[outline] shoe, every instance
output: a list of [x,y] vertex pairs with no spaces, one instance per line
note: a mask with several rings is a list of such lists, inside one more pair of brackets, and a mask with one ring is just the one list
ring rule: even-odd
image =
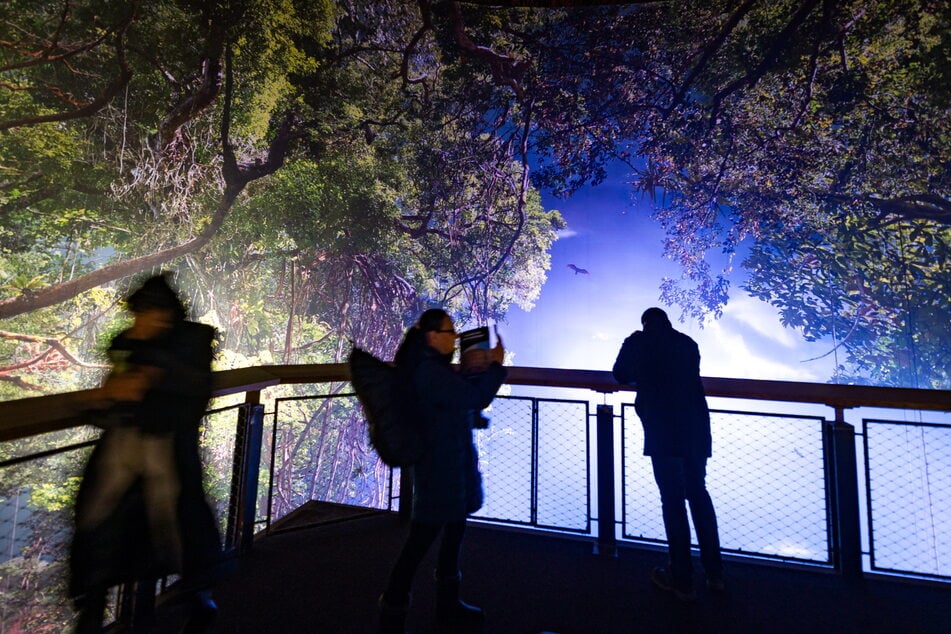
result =
[[714,592],[721,593],[726,591],[725,583],[722,577],[717,576],[715,577],[707,577],[706,584],[708,589]]
[[457,573],[456,577],[441,578],[437,577],[437,615],[440,620],[452,622],[476,622],[485,620],[484,611],[479,607],[467,603],[459,598],[461,575]]
[[652,582],[659,588],[668,592],[672,592],[677,599],[683,602],[688,603],[696,601],[697,596],[695,590],[691,587],[687,587],[675,585],[673,578],[668,570],[663,567],[657,567],[652,570],[651,578]]
[[197,593],[192,602],[188,617],[181,631],[182,634],[202,634],[211,631],[218,614],[218,607],[212,597],[210,592],[202,591]]

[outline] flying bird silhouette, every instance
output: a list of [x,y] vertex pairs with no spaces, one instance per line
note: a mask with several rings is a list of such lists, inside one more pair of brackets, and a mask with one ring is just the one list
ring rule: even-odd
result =
[[568,264],[567,267],[574,271],[575,274],[589,275],[589,271],[583,268],[580,268],[573,264]]

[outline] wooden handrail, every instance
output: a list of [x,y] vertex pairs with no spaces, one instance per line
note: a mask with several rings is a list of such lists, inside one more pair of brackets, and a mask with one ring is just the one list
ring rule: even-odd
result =
[[[703,377],[706,396],[756,400],[821,404],[838,408],[871,407],[939,411],[951,411],[951,390],[933,390],[783,381]],[[0,441],[7,441],[60,430],[88,423],[80,405],[87,390],[74,392],[0,402]],[[347,363],[259,366],[215,372],[213,376],[215,397],[261,390],[275,385],[349,381],[350,375]],[[509,367],[506,382],[513,385],[586,389],[601,393],[636,390],[635,386],[619,385],[608,371],[520,367]]]

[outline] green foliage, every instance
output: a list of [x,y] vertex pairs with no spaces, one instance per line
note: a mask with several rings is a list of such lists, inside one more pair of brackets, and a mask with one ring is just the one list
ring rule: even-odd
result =
[[[338,358],[355,325],[383,333],[375,344],[387,349],[421,306],[441,302],[466,321],[500,320],[513,302],[530,308],[548,268],[547,253],[561,218],[540,208],[533,184],[566,193],[604,178],[607,161],[627,161],[637,189],[658,201],[656,216],[668,229],[667,255],[683,264],[683,278],[664,281],[663,295],[699,319],[718,313],[728,298],[736,249],[770,249],[851,219],[876,231],[902,218],[924,222],[905,244],[905,263],[918,262],[911,244],[935,239],[935,224],[907,202],[926,193],[947,201],[947,104],[945,23],[932,4],[914,1],[807,5],[789,0],[759,6],[728,0],[537,11],[438,2],[432,9],[410,2],[345,3],[271,0],[202,3],[148,2],[133,14],[123,4],[83,0],[62,16],[44,3],[16,0],[1,11],[21,39],[0,49],[0,67],[15,89],[0,93],[1,122],[17,122],[0,139],[4,185],[0,190],[0,301],[46,290],[87,273],[189,241],[220,211],[222,185],[222,67],[226,50],[234,53],[228,143],[243,166],[254,166],[290,112],[302,143],[292,147],[279,171],[247,187],[208,246],[174,263],[194,310],[223,328],[225,347],[248,359],[264,348],[273,359]],[[58,337],[87,360],[117,312],[87,295],[16,318],[16,332]],[[54,28],[63,34],[57,45],[71,60],[23,63]],[[67,111],[102,99],[99,109],[52,124],[22,121]],[[790,306],[788,311],[820,333],[824,317]],[[760,266],[753,287],[784,283]],[[117,298],[129,287],[121,276],[106,291]],[[110,94],[122,63],[128,82]],[[818,280],[805,279],[806,295],[819,295]],[[708,255],[720,251],[727,262],[719,269]],[[69,380],[90,381],[95,373],[84,370]],[[879,328],[867,337],[894,336]]]
[[951,230],[934,232],[922,221],[874,230],[860,222],[848,221],[819,229],[804,231],[783,243],[757,244],[743,265],[752,272],[743,287],[753,295],[778,307],[784,325],[799,329],[807,340],[825,340],[841,358],[838,380],[843,382],[944,389],[949,383],[951,324],[946,317],[951,311],[951,274],[941,262],[948,262]]
[[51,512],[56,512],[71,509],[81,481],[79,476],[68,477],[65,482],[50,483],[46,482],[32,488],[31,492],[30,503],[36,508]]

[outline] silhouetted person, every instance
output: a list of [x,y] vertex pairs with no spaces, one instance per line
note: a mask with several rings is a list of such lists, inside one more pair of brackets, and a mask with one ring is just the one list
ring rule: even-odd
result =
[[386,588],[380,599],[381,615],[379,631],[383,634],[403,634],[413,580],[418,566],[437,537],[442,534],[436,569],[438,617],[443,621],[482,620],[483,610],[459,600],[460,571],[459,558],[467,516],[481,508],[483,500],[482,482],[472,432],[474,415],[490,404],[507,374],[503,367],[504,349],[500,340],[490,353],[491,361],[485,371],[476,376],[465,378],[450,365],[458,337],[449,314],[439,308],[423,312],[417,324],[408,330],[395,357],[395,365],[410,376],[419,400],[419,411],[427,439],[427,446],[422,457],[413,468],[414,476],[412,518],[409,533],[392,571]]
[[78,610],[77,633],[101,632],[107,589],[130,581],[154,585],[154,578],[176,572],[182,575],[181,583],[192,604],[186,631],[199,632],[209,625],[217,610],[208,593],[221,549],[216,521],[204,497],[198,443],[198,428],[210,397],[214,328],[185,320],[186,311],[164,275],[150,278],[126,300],[134,318],[133,325],[113,338],[108,353],[113,368],[101,388],[93,392],[87,403],[104,432],[89,459],[76,501],[76,530],[71,551],[71,592]]
[[712,454],[710,419],[699,371],[700,353],[697,345],[689,336],[674,330],[664,310],[654,307],[646,310],[640,319],[644,330],[634,332],[624,341],[613,368],[614,378],[621,383],[635,383],[637,390],[635,408],[644,428],[644,454],[651,457],[654,476],[660,492],[664,524],[669,548],[669,566],[653,569],[652,578],[655,585],[672,592],[682,601],[694,600],[690,546],[690,531],[685,502],[689,503],[708,586],[714,590],[723,590],[722,564],[715,510],[705,486],[706,461]]

